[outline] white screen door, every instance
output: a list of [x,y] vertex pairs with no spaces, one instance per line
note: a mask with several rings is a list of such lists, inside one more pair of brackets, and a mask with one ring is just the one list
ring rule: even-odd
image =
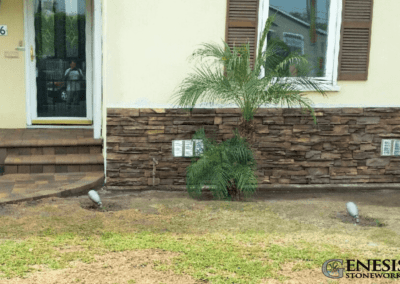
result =
[[25,49],[28,57],[28,77],[29,83],[27,87],[27,100],[31,124],[73,124],[88,125],[92,124],[93,111],[92,86],[92,0],[26,0],[27,38]]

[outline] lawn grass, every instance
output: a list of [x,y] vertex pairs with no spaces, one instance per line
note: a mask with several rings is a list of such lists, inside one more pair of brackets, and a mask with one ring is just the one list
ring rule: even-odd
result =
[[[335,258],[364,260],[370,257],[400,259],[399,249],[400,239],[397,233],[387,228],[355,229],[351,225],[337,224],[326,228],[313,224],[287,218],[296,207],[288,206],[284,216],[279,204],[214,201],[203,203],[188,199],[184,200],[159,200],[154,204],[148,205],[155,211],[150,214],[137,209],[133,209],[110,213],[94,212],[82,209],[76,204],[44,204],[38,207],[22,207],[20,216],[0,216],[0,223],[0,264],[0,278],[24,277],[29,272],[35,271],[33,265],[46,265],[54,270],[68,267],[69,263],[77,260],[87,263],[95,262],[94,255],[102,255],[112,252],[135,250],[155,249],[178,253],[170,264],[160,262],[155,264],[155,270],[172,270],[178,274],[185,273],[196,279],[216,283],[259,283],[263,279],[276,279],[282,281],[290,278],[279,273],[283,264],[294,262],[293,271],[320,268],[326,260]],[[371,241],[383,243],[379,248],[360,246]],[[348,240],[347,244],[343,242],[344,238]],[[66,248],[73,248],[69,252]]]

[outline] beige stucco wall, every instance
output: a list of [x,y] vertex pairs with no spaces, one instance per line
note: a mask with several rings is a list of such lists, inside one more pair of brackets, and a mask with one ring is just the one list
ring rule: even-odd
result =
[[26,109],[25,90],[24,51],[18,51],[19,58],[5,58],[5,52],[14,51],[19,44],[19,41],[24,40],[24,23],[23,0],[2,0],[0,8],[0,25],[8,25],[8,36],[0,36],[0,128],[26,128]]
[[400,106],[400,99],[399,92],[397,88],[397,82],[399,75],[400,57],[396,55],[400,44],[400,38],[394,34],[400,29],[400,23],[397,19],[397,12],[400,8],[400,1],[396,0],[387,0],[383,1],[374,1],[371,40],[370,59],[368,81],[339,81],[338,84],[341,88],[341,92],[332,92],[328,93],[328,98],[323,98],[319,95],[310,95],[309,97],[316,103],[340,106],[344,104],[349,105],[364,105],[379,106],[383,105],[390,106]]
[[[142,100],[147,100],[150,106],[171,103],[170,97],[175,89],[195,65],[188,62],[187,58],[200,43],[211,42],[221,43],[225,35],[226,0],[176,0],[166,1],[150,0],[146,1],[132,0],[121,0],[117,3],[110,0],[103,0],[103,37],[104,67],[103,71],[104,101],[106,107],[129,107]],[[396,80],[400,63],[400,58],[396,56],[400,40],[392,33],[400,28],[396,12],[400,9],[400,1],[394,0],[374,1],[374,15],[372,33],[372,40],[368,81],[338,81],[341,92],[328,92],[328,98],[324,98],[317,94],[308,95],[315,104],[330,106],[378,106],[385,105],[400,106],[400,100],[396,88]],[[23,52],[19,52],[19,58],[5,58],[5,51],[14,51],[20,40],[24,40],[23,0],[2,0],[0,11],[0,24],[8,26],[8,36],[0,37],[0,128],[26,128],[25,77]]]
[[167,103],[172,92],[191,70],[192,65],[186,60],[199,44],[213,41],[217,43],[222,43],[221,39],[225,39],[226,0],[171,0],[167,1],[151,0],[120,0],[117,5],[113,0],[105,0],[105,17],[103,30],[104,58],[104,94],[107,107],[115,106],[128,107],[138,100],[145,99],[152,103]]
[[[144,1],[134,0],[120,0],[117,5],[110,0],[105,0],[104,38],[104,90],[106,107],[162,106],[171,103],[169,99],[174,90],[196,64],[190,64],[186,59],[194,50],[197,44],[213,41],[219,43],[225,36],[226,0],[194,0],[190,1],[180,0],[161,1],[153,0]],[[387,0],[385,1],[374,1],[372,40],[368,81],[339,81],[338,85],[342,88],[339,92],[328,92],[327,98],[317,94],[309,94],[309,98],[318,106],[337,107],[344,106],[400,106],[400,99],[397,93],[394,80],[397,76],[400,63],[400,58],[396,56],[400,40],[392,33],[399,28],[400,24],[397,20],[397,12],[400,8],[400,0]],[[147,104],[142,101],[147,99]]]

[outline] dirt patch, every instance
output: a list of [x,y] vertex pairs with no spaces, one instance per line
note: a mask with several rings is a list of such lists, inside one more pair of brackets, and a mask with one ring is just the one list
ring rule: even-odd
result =
[[178,275],[171,271],[156,271],[157,266],[164,263],[169,264],[173,257],[179,254],[167,252],[160,250],[140,250],[136,251],[130,251],[109,253],[101,256],[95,256],[96,262],[88,264],[76,261],[70,263],[70,268],[55,270],[50,269],[42,265],[34,267],[40,271],[28,275],[25,279],[18,278],[7,280],[3,279],[1,283],[10,284],[66,284],[75,283],[98,284],[133,283],[138,284],[161,283],[169,284],[176,283],[198,284],[203,282],[197,281],[185,274]]
[[43,201],[43,199],[37,199],[39,200],[27,201],[25,204],[26,207],[30,207],[37,206],[37,205],[42,203]]
[[359,218],[359,222],[357,223],[355,219],[346,212],[345,211],[341,211],[336,213],[336,216],[332,216],[332,218],[336,218],[340,219],[343,223],[351,224],[355,224],[359,226],[366,227],[382,227],[386,226],[386,224],[381,222],[377,219],[370,217],[364,217],[360,215]]
[[90,210],[93,211],[105,212],[112,211],[120,211],[125,210],[130,208],[129,204],[122,204],[121,201],[113,201],[107,200],[105,201],[104,201],[101,207],[91,201],[82,201],[80,202],[80,206],[84,209]]
[[12,211],[11,206],[9,205],[0,205],[0,215],[9,215]]

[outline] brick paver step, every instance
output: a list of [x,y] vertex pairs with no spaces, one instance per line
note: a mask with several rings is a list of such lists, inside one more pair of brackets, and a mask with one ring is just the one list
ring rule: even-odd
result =
[[94,172],[104,172],[104,161],[102,153],[103,147],[103,143],[102,139],[93,139],[93,129],[67,129],[0,129],[0,169],[4,168],[4,174],[35,174],[42,173],[47,174],[70,173],[83,172],[81,173]]
[[77,146],[84,145],[82,146],[97,145],[102,145],[102,139],[85,138],[67,139],[68,138],[60,139],[54,139],[54,137],[49,138],[43,137],[39,137],[35,139],[14,139],[16,140],[6,139],[0,140],[0,147],[43,147],[48,146],[46,147],[53,146]]
[[10,165],[86,165],[93,164],[100,165],[104,163],[103,154],[68,154],[66,155],[8,155],[5,160],[5,166]]
[[0,148],[0,153],[4,149],[6,155],[55,155],[78,154],[95,154],[102,153],[102,145],[81,145],[79,146],[47,146],[39,147],[35,146],[25,147],[12,147]]

